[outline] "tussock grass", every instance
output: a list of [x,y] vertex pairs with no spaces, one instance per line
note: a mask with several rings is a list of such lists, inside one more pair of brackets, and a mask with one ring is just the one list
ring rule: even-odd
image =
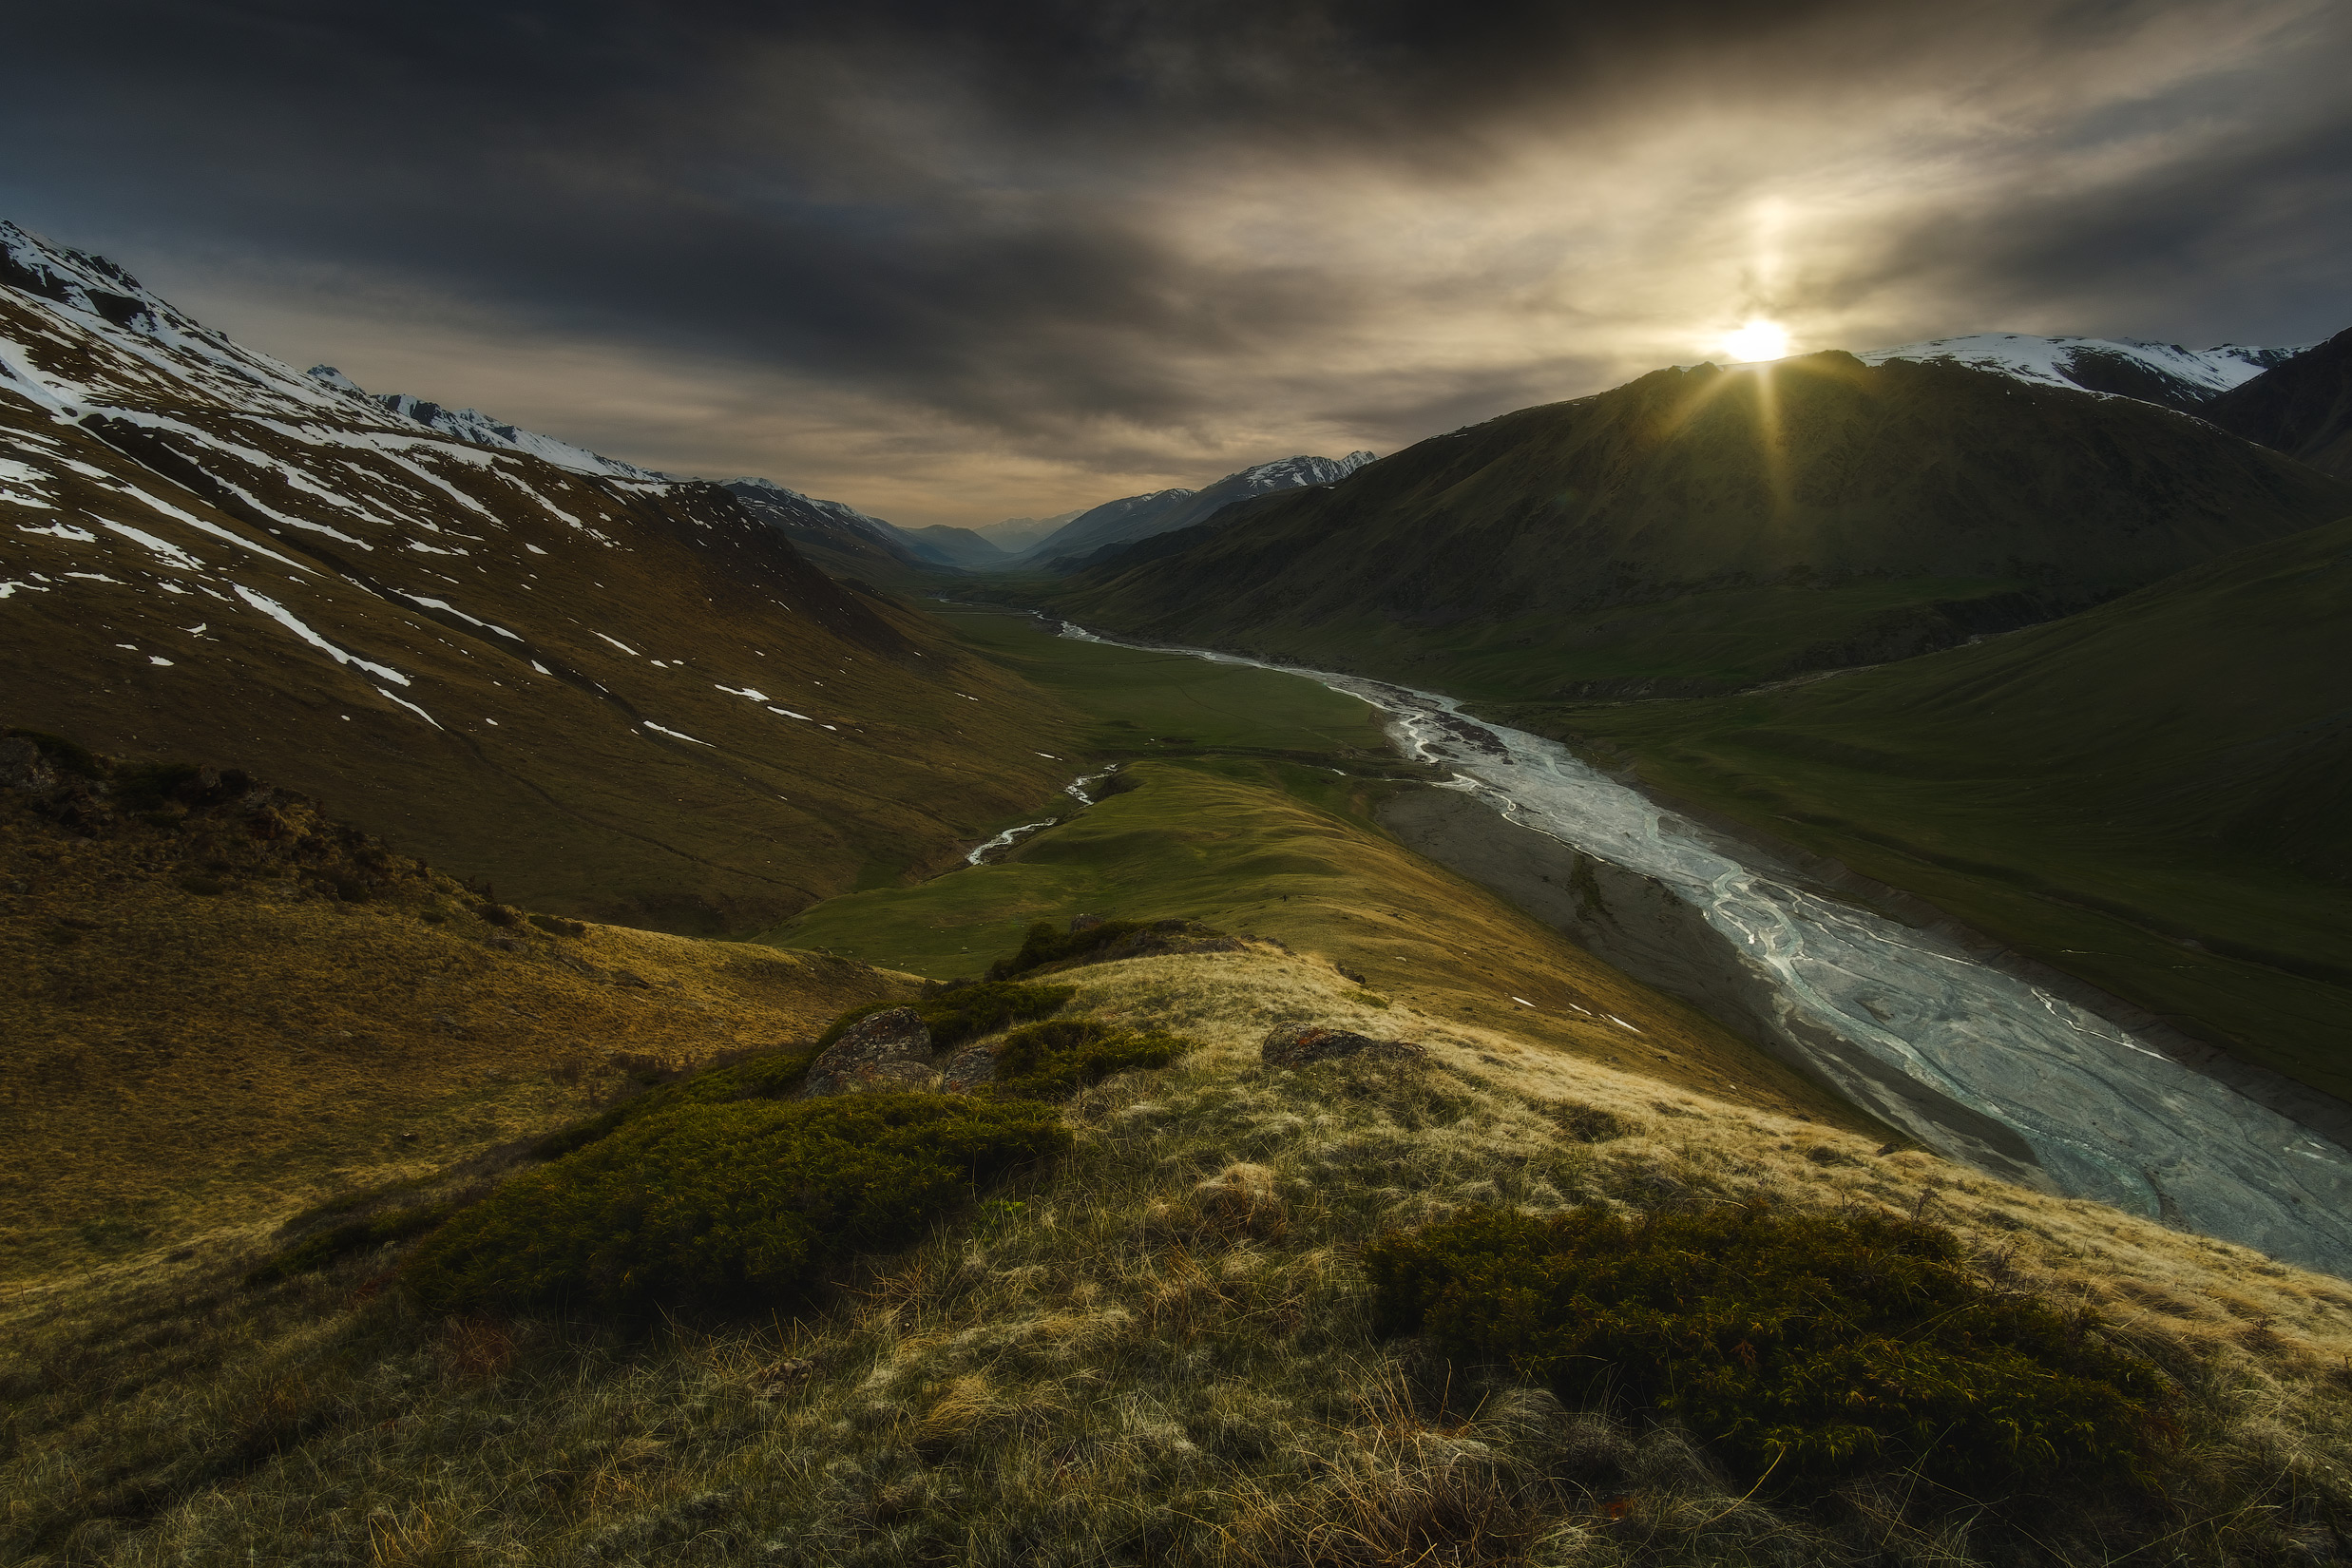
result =
[[[644,1333],[565,1317],[425,1317],[378,1286],[396,1248],[252,1292],[235,1287],[232,1259],[191,1259],[165,1278],[110,1279],[9,1308],[0,1530],[10,1560],[885,1564],[1792,1563],[2255,1562],[2318,1559],[2352,1514],[2352,1417],[2340,1367],[2352,1346],[2352,1288],[2093,1205],[2042,1196],[1796,1119],[1731,1104],[1396,1005],[1381,1010],[1328,966],[1263,950],[1137,960],[1069,971],[1079,1010],[1202,1041],[1188,1058],[1083,1088],[1064,1104],[1070,1154],[901,1251],[842,1266],[830,1297],[796,1316],[672,1319]],[[2148,1500],[1959,1514],[1926,1505],[1902,1471],[1859,1476],[1813,1507],[1754,1498],[1675,1428],[1616,1410],[1578,1410],[1502,1373],[1378,1334],[1360,1254],[1381,1235],[1481,1205],[1688,1214],[1733,1200],[1770,1214],[1924,1214],[1949,1229],[1987,1287],[2101,1309],[2117,1341],[2171,1380],[2184,1430]],[[1422,1041],[1429,1061],[1265,1070],[1253,1045],[1272,1023],[1308,1018]]]
[[[258,786],[226,799],[173,805],[161,823],[109,813],[85,834],[44,812],[40,798],[0,788],[0,1280],[20,1288],[90,1266],[149,1272],[202,1237],[247,1246],[305,1207],[390,1181],[413,1179],[572,1120],[642,1081],[733,1052],[809,1041],[845,1005],[914,995],[915,982],[840,958],[598,926],[553,931],[328,818],[303,798]],[[138,775],[170,800],[170,771]]]

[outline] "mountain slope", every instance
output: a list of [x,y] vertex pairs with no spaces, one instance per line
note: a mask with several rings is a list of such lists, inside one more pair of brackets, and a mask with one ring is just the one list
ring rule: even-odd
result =
[[2228,344],[2203,351],[2141,340],[2000,334],[1981,334],[1866,352],[1856,356],[1872,366],[1893,360],[1956,364],[2035,384],[2129,396],[2187,411],[2201,411],[2203,405],[2302,351],[2298,348],[2266,348]]
[[2200,416],[2220,427],[2281,451],[2336,477],[2352,480],[2352,331],[2348,331],[2279,364],[2198,410]]
[[1084,511],[1023,552],[1023,564],[1052,564],[1059,569],[1115,554],[1120,546],[1203,522],[1226,507],[1255,496],[1291,488],[1333,484],[1374,460],[1372,452],[1358,450],[1339,459],[1302,455],[1257,465],[1226,476],[1198,491],[1179,488],[1122,498]]
[[1060,785],[1058,708],[939,638],[919,615],[834,583],[719,487],[573,471],[526,452],[463,443],[204,330],[104,260],[58,249],[6,230],[13,283],[0,295],[0,719],[129,755],[242,760],[454,870],[552,911],[693,929],[750,929],[866,880],[952,862],[960,847]]
[[1891,361],[1875,368],[1835,352],[1762,367],[1660,371],[1605,394],[1521,411],[1407,449],[1337,485],[1261,498],[1238,521],[1173,533],[1079,574],[1054,602],[1078,620],[1172,640],[1236,646],[1491,697],[1721,690],[1799,671],[1897,658],[2075,609],[2248,543],[2307,527],[2352,508],[2352,488],[2177,413],[2136,401],[2029,385],[1948,365]]
[[2232,553],[2079,616],[1924,659],[1718,700],[1569,709],[1498,708],[1496,714],[1613,749],[1654,784],[1917,893],[2035,957],[2169,1017],[2200,1036],[2342,1099],[2352,1099],[2352,1059],[2342,1029],[2352,1004],[2352,518]]

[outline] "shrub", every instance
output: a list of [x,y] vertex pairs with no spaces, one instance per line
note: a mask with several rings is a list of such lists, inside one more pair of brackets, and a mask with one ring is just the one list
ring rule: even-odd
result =
[[127,811],[154,813],[179,795],[185,788],[201,781],[201,769],[187,762],[124,764],[117,768],[113,783],[117,799]]
[[1121,1030],[1094,1018],[1071,1018],[1032,1024],[1008,1034],[999,1050],[993,1090],[1004,1094],[1044,1099],[1059,1099],[1128,1068],[1163,1066],[1193,1047],[1192,1042],[1165,1034],[1138,1034]]
[[1044,966],[1096,957],[1114,947],[1133,948],[1134,954],[1123,952],[1117,956],[1138,956],[1156,947],[1155,939],[1163,942],[1176,938],[1222,938],[1225,933],[1190,920],[1174,919],[1152,922],[1111,920],[1071,931],[1059,931],[1047,921],[1032,925],[1015,955],[993,962],[986,974],[989,981],[1004,981]]
[[933,1219],[968,1200],[974,1185],[1066,1148],[1069,1137],[1043,1105],[908,1094],[686,1105],[647,1117],[577,1154],[516,1178],[430,1237],[402,1272],[405,1286],[421,1307],[438,1313],[580,1306],[634,1314],[666,1303],[747,1305],[804,1294],[851,1253],[905,1245]]
[[[584,1122],[548,1134],[531,1148],[534,1157],[545,1159],[557,1157],[599,1140],[643,1118],[689,1105],[717,1105],[750,1100],[784,1099],[797,1090],[818,1053],[816,1048],[755,1053],[742,1060],[686,1078],[659,1084]],[[627,1071],[641,1059],[621,1057],[619,1063]],[[632,1072],[639,1082],[648,1080]]]
[[2136,1476],[2150,1437],[2168,1426],[2165,1386],[2152,1367],[2096,1338],[2094,1325],[2031,1299],[1995,1294],[1962,1270],[1957,1240],[1937,1227],[1872,1215],[1769,1217],[1732,1208],[1631,1223],[1595,1208],[1546,1218],[1487,1208],[1377,1242],[1366,1253],[1385,1330],[1424,1332],[1450,1355],[1502,1364],[1571,1399],[1616,1398],[1673,1416],[1745,1477],[1785,1491],[1883,1466],[1914,1465],[1926,1480],[1969,1491],[2057,1478],[2093,1485]]
[[886,1000],[863,1004],[840,1015],[820,1037],[814,1048],[819,1051],[833,1043],[855,1023],[877,1012],[910,1005],[927,1026],[934,1048],[948,1046],[997,1030],[1015,1021],[1043,1017],[1057,1010],[1077,993],[1074,987],[991,982],[957,985],[907,1002]]
[[0,734],[9,738],[24,740],[33,745],[51,765],[65,772],[94,780],[102,777],[102,769],[96,756],[86,748],[68,738],[29,729],[10,728]]
[[245,1284],[255,1287],[316,1270],[348,1253],[409,1238],[433,1229],[449,1218],[455,1211],[452,1205],[438,1204],[415,1208],[394,1210],[339,1225],[314,1234],[272,1256],[246,1275]]

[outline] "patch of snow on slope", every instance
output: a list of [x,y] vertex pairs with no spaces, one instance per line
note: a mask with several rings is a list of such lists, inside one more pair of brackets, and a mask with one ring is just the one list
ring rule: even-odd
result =
[[[361,669],[403,687],[411,685],[411,678],[397,671],[358,658],[345,651],[316,632],[275,600],[239,583],[234,585],[235,591],[252,606],[284,625],[303,641],[325,653],[338,663]],[[415,710],[430,722],[430,717],[420,708]]]

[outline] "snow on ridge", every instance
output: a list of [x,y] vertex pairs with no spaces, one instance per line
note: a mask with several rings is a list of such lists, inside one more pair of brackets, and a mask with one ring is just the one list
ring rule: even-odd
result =
[[2101,390],[2086,384],[2086,361],[2128,361],[2175,386],[2190,400],[2214,395],[2247,381],[2298,350],[2227,344],[2197,352],[2179,345],[2135,339],[1988,333],[1936,339],[1862,353],[1856,357],[1875,367],[1892,360],[1951,363],[2004,374],[2024,382],[2080,390]]
[[[643,482],[673,483],[672,477],[497,420],[474,408],[452,409],[404,393],[373,394],[370,400],[389,412],[468,443],[525,453],[568,470]],[[337,379],[328,385],[353,385],[330,367],[318,367]]]
[[[134,366],[131,378],[180,382],[247,404],[273,403],[313,415],[337,408],[339,394],[279,361],[239,345],[222,333],[205,327],[142,285],[130,273],[106,258],[57,245],[6,220],[0,220],[0,284],[37,301],[48,311],[63,314],[69,327],[99,338]],[[94,389],[56,376],[35,374],[23,360],[9,368],[9,380],[35,386],[36,399],[57,410],[107,399],[91,395]],[[120,362],[102,371],[119,380],[125,367]]]

